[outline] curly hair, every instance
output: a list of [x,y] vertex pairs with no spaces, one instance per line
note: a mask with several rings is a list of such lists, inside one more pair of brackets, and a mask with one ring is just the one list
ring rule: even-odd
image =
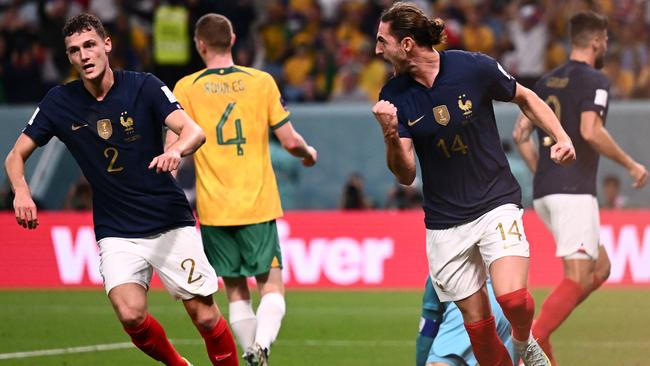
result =
[[82,13],[73,17],[66,22],[63,28],[62,33],[64,37],[68,37],[76,33],[80,33],[94,29],[101,38],[106,38],[106,32],[104,28],[102,23],[98,17],[92,14],[86,13]]

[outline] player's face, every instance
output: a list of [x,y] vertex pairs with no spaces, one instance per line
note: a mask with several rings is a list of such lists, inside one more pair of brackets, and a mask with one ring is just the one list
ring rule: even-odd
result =
[[596,37],[595,46],[595,54],[596,56],[595,61],[595,65],[594,65],[596,69],[601,69],[604,64],[604,60],[607,49],[608,34],[606,30],[605,30]]
[[381,55],[383,58],[392,64],[398,74],[406,71],[407,59],[406,53],[402,47],[400,42],[390,33],[390,23],[380,22],[377,34],[377,41],[375,51],[376,55]]
[[103,76],[105,71],[108,66],[108,53],[111,51],[112,45],[110,38],[102,39],[94,29],[80,33],[75,33],[65,38],[66,52],[71,63],[82,79],[87,80],[94,80]]

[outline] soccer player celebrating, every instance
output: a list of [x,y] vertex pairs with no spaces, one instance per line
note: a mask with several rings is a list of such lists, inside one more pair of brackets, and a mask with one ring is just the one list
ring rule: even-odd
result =
[[[180,299],[205,342],[212,365],[238,365],[236,345],[225,320],[213,300],[212,295],[217,289],[217,278],[204,253],[190,206],[169,172],[177,168],[181,157],[193,153],[206,139],[199,126],[187,116],[167,87],[152,74],[111,70],[108,57],[112,44],[99,19],[95,15],[81,14],[70,19],[63,28],[67,56],[82,79],[51,89],[41,102],[7,157],[5,165],[10,182],[15,194],[14,207],[18,224],[33,230],[38,225],[37,210],[24,176],[24,164],[36,147],[45,145],[54,135],[64,143],[77,161],[93,190],[93,220],[101,261],[100,268],[106,291],[119,320],[135,345],[151,357],[167,365],[184,366],[189,364],[171,345],[158,321],[147,310],[146,296],[153,269],[158,274],[169,293]],[[164,152],[162,142],[164,125],[179,134],[180,138]]]
[[[419,332],[416,343],[416,366],[465,366],[477,364],[468,335],[465,330],[461,312],[453,302],[441,302],[436,294],[429,276],[426,283],[423,299],[423,305]],[[519,361],[512,342],[511,327],[495,297],[489,278],[486,286],[488,293],[489,299],[494,315],[498,335],[506,347],[514,364]]]
[[372,110],[383,131],[389,168],[401,184],[411,184],[416,176],[415,149],[421,166],[425,204],[426,246],[430,274],[435,290],[441,301],[454,301],[461,311],[476,359],[482,366],[513,365],[512,360],[497,334],[490,308],[485,282],[489,271],[496,297],[513,329],[513,343],[526,365],[548,365],[548,359],[530,333],[534,310],[534,301],[527,288],[529,246],[523,230],[520,188],[510,170],[500,142],[491,100],[513,101],[558,142],[551,147],[551,158],[558,163],[569,163],[575,159],[575,152],[570,139],[549,107],[530,90],[518,84],[495,60],[482,54],[459,51],[438,52],[432,47],[443,40],[444,21],[438,19],[430,20],[417,6],[399,1],[382,14],[377,34],[376,53],[381,55],[394,66],[396,74],[382,89],[379,101]]
[[[207,134],[207,142],[194,156],[197,180],[197,206],[205,252],[218,275],[223,277],[229,302],[229,318],[234,333],[245,352],[243,358],[251,365],[266,365],[270,346],[277,337],[285,311],[284,289],[281,270],[282,261],[275,219],[281,216],[282,212],[277,185],[271,164],[269,148],[269,127],[285,149],[302,160],[304,166],[314,166],[318,154],[294,129],[289,119],[289,113],[282,104],[280,93],[272,77],[267,73],[251,68],[234,65],[231,50],[235,40],[232,25],[226,17],[216,14],[206,14],[198,20],[195,27],[195,47],[207,67],[183,78],[176,85],[174,93],[189,115],[195,119]],[[248,276],[255,276],[261,296],[257,314],[253,311],[247,280]],[[174,142],[175,132],[167,132],[168,139]]]
[[608,92],[610,83],[605,75],[600,72],[607,47],[607,19],[595,12],[583,12],[575,15],[570,19],[572,50],[568,62],[552,71],[539,80],[535,87],[536,93],[551,106],[575,145],[578,159],[571,167],[558,168],[547,156],[554,139],[544,131],[538,130],[538,151],[530,136],[534,126],[530,119],[523,115],[518,118],[512,135],[519,150],[534,174],[534,208],[553,234],[556,244],[556,255],[564,260],[564,278],[543,303],[539,317],[533,327],[533,335],[538,338],[547,355],[552,358],[550,336],[569,315],[576,306],[607,279],[610,265],[606,251],[599,244],[599,209],[596,197],[596,178],[600,153],[626,168],[634,181],[634,187],[641,188],[647,183],[648,175],[646,168],[634,160],[621,149],[604,127],[608,109]]

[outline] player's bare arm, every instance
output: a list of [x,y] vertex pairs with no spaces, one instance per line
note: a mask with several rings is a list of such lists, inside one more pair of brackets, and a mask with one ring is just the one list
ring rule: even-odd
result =
[[397,119],[397,109],[392,103],[382,100],[373,105],[372,111],[382,130],[386,147],[386,154],[387,164],[390,170],[401,184],[409,185],[412,184],[416,176],[416,166],[412,140],[407,138],[400,138],[397,129],[398,120]]
[[291,122],[287,122],[280,127],[274,130],[273,131],[276,136],[285,150],[294,156],[301,158],[304,166],[308,167],[315,166],[317,159],[317,152],[315,148],[307,144],[303,137],[293,128]]
[[[181,157],[189,155],[198,149],[205,141],[205,135],[201,128],[189,117],[185,111],[179,109],[169,114],[165,120],[166,125],[174,134],[178,135],[178,139],[169,145],[166,141],[164,153],[154,158],[149,165],[149,170],[155,167],[157,172],[169,172],[177,169],[181,161]],[[169,137],[169,131],[167,136]]]
[[14,202],[13,202],[17,223],[27,229],[35,229],[38,225],[37,212],[37,208],[32,198],[31,192],[25,178],[24,172],[25,162],[37,147],[36,143],[29,137],[22,133],[17,140],[15,145],[9,153],[5,161],[5,168],[11,187],[15,194]]
[[538,159],[538,151],[532,138],[533,126],[533,122],[522,113],[520,113],[513,129],[513,140],[520,154],[533,174],[536,172]]
[[554,139],[555,143],[551,148],[551,158],[555,163],[563,165],[569,164],[576,160],[576,156],[575,149],[570,138],[564,130],[556,116],[547,104],[542,101],[533,91],[517,83],[516,92],[512,102],[517,104],[525,116],[550,135]]
[[629,156],[618,144],[604,127],[602,118],[595,111],[586,111],[581,113],[580,126],[580,132],[582,137],[599,153],[614,161],[627,169],[630,175],[634,180],[633,187],[638,188],[642,188],[647,183],[648,177],[648,172],[645,166],[639,163]]

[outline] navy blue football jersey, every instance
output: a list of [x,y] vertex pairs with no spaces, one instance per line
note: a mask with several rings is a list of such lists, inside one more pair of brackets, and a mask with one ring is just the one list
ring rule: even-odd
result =
[[163,128],[165,118],[173,111],[181,108],[171,92],[161,81],[151,74],[125,71],[114,71],[115,82],[103,101],[97,101],[84,87],[80,80],[52,88],[41,102],[23,132],[39,146],[43,146],[55,135],[67,146],[93,189],[93,214],[96,240],[106,237],[145,237],[178,227],[194,225],[193,213],[183,193],[170,173],[156,173],[155,169],[149,171],[148,166],[153,158],[163,153]]
[[608,101],[609,81],[604,74],[585,63],[571,60],[542,77],[535,85],[535,91],[554,111],[564,129],[572,140],[576,153],[576,160],[572,165],[564,167],[556,164],[550,159],[550,148],[555,141],[542,130],[536,127],[538,138],[539,159],[534,181],[534,198],[539,198],[551,194],[587,194],[596,195],[596,178],[599,159],[599,155],[580,133],[581,113],[587,111],[593,111],[599,114],[604,122],[608,111]]
[[412,139],[422,173],[424,200],[425,224],[428,229],[443,229],[472,221],[494,208],[507,203],[521,204],[521,192],[518,184],[511,172],[500,140],[492,104],[493,100],[511,101],[516,91],[516,81],[493,59],[482,54],[462,51],[442,51],[440,55],[440,70],[431,88],[418,83],[407,74],[398,75],[389,81],[381,91],[380,98],[391,102],[397,109],[399,137]]

